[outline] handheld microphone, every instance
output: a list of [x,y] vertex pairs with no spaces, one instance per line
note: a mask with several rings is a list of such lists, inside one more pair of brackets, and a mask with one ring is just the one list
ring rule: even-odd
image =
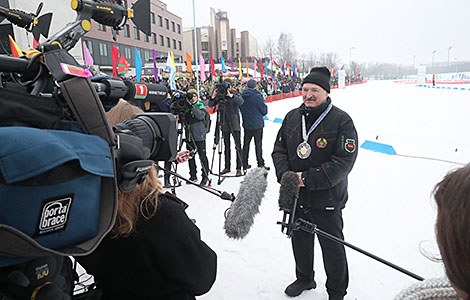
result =
[[239,191],[228,211],[225,222],[224,227],[226,233],[229,238],[238,239],[244,238],[248,233],[254,222],[254,217],[259,211],[259,206],[266,190],[267,186],[267,177],[268,171],[263,167],[257,167],[248,172],[243,181],[241,182]]
[[299,179],[297,173],[292,171],[287,171],[282,175],[281,179],[281,183],[279,191],[279,199],[278,201],[280,210],[284,211],[283,212],[283,217],[282,221],[276,223],[281,225],[281,232],[286,233],[290,237],[292,234],[293,224],[297,202],[299,190]]

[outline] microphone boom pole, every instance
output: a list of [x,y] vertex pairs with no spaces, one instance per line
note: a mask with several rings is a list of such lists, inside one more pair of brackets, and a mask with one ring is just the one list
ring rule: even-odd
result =
[[314,234],[316,233],[333,241],[344,245],[363,254],[380,262],[411,277],[420,281],[424,281],[424,278],[409,271],[388,261],[360,248],[349,243],[318,228],[316,224],[311,223],[301,218],[296,220],[294,230],[300,229],[309,233]]

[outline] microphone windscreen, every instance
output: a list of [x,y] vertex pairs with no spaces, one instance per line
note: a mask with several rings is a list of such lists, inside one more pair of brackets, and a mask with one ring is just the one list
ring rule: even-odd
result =
[[253,224],[255,215],[259,212],[259,206],[266,190],[267,186],[267,177],[268,171],[263,167],[259,167],[253,169],[249,172],[247,174],[242,182],[241,182],[239,191],[228,212],[224,226],[225,231],[228,237],[235,239],[243,239],[248,233]]
[[280,184],[279,197],[279,207],[284,210],[288,210],[292,209],[295,197],[297,196],[299,189],[299,178],[296,172],[291,171],[287,171],[282,175]]

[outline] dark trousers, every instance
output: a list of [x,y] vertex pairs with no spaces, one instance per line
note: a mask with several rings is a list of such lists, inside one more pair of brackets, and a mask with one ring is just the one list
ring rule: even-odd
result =
[[[327,238],[317,235],[322,250],[324,266],[327,277],[326,286],[328,294],[332,297],[343,297],[346,293],[349,279],[348,270],[348,266],[344,246]],[[301,230],[295,231],[292,238],[292,243],[296,267],[296,273],[297,279],[304,281],[310,281],[314,279],[314,272],[313,268],[314,256],[314,235]],[[341,211],[325,211],[311,210],[307,211],[297,208],[296,218],[302,218],[317,225],[319,229],[343,240],[344,240],[343,231],[343,221]]]
[[243,167],[246,169],[248,165],[248,160],[251,140],[254,138],[256,154],[257,164],[258,167],[264,166],[264,160],[262,156],[262,146],[263,128],[259,128],[261,129],[249,130],[244,130],[243,156]]
[[240,131],[234,131],[232,132],[228,131],[224,131],[222,132],[224,143],[225,167],[225,168],[230,169],[231,163],[230,164],[231,158],[231,150],[230,135],[233,134],[234,142],[235,140],[236,158],[236,168],[237,170],[241,169],[242,163],[241,150],[241,146]]
[[[197,153],[202,167],[201,171],[202,173],[202,177],[208,177],[209,167],[209,165],[206,153],[206,145],[205,141],[193,141],[188,143],[187,142],[186,146],[188,150],[193,150],[194,148],[194,144],[197,148]],[[197,168],[196,164],[195,159],[194,157],[188,160],[190,171],[190,176],[192,177],[196,177],[197,172]]]

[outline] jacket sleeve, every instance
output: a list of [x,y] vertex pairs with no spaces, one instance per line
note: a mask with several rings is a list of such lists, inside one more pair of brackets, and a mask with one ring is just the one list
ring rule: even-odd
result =
[[244,103],[244,99],[239,95],[234,95],[232,99],[229,101],[233,101],[234,104],[240,106]]
[[341,122],[336,143],[336,147],[330,159],[318,166],[310,168],[302,174],[306,188],[313,191],[328,189],[333,187],[346,178],[349,173],[352,169],[357,156],[357,146],[358,142],[357,133],[352,120],[348,117]]
[[211,288],[216,279],[217,261],[216,253],[206,244],[201,239],[200,232],[197,226],[191,221],[182,208],[180,209],[174,209],[172,213],[166,215],[164,220],[160,220],[159,225],[160,225],[159,232],[165,232],[165,236],[158,240],[154,240],[154,248],[158,250],[159,263],[159,267],[166,276],[177,282],[179,286],[189,294],[198,296],[207,293]]
[[204,120],[205,116],[204,110],[203,112],[202,109],[201,109],[193,105],[191,107],[191,111],[194,118],[200,121]]
[[273,150],[272,155],[273,163],[275,167],[276,177],[277,175],[277,181],[280,183],[283,174],[287,171],[289,171],[289,167],[286,141],[284,133],[286,120],[288,116],[286,116],[278,133],[275,141]]
[[262,95],[260,93],[259,98],[259,109],[260,113],[264,116],[267,114],[268,110],[268,108],[265,102],[264,103],[264,99]]

